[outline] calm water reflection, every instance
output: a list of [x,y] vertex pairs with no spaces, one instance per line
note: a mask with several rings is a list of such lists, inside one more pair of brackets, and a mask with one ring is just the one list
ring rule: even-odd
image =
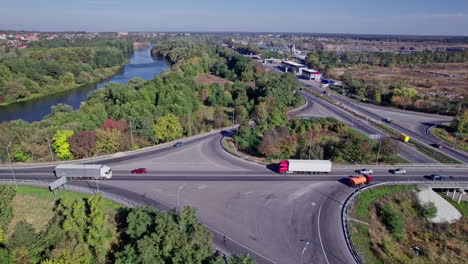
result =
[[0,122],[21,119],[29,122],[38,121],[42,119],[51,112],[51,106],[61,103],[69,105],[76,109],[79,107],[81,102],[87,100],[87,94],[91,91],[103,87],[110,82],[127,83],[131,78],[138,77],[147,80],[153,79],[157,75],[169,68],[168,64],[163,60],[157,60],[152,57],[150,53],[151,47],[147,47],[140,50],[135,51],[128,64],[126,64],[120,72],[106,80],[100,83],[81,87],[80,88],[53,95],[32,100],[25,102],[17,103],[6,106],[0,106]]

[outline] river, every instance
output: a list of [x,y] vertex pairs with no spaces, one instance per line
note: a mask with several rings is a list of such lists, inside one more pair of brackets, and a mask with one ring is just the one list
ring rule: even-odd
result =
[[58,104],[66,104],[71,106],[75,109],[79,109],[80,103],[87,99],[87,95],[90,91],[104,87],[109,82],[127,83],[131,78],[138,77],[146,80],[150,80],[163,71],[167,70],[169,67],[165,60],[157,60],[151,56],[151,45],[142,49],[135,51],[131,57],[129,63],[125,65],[118,73],[100,83],[83,86],[79,88],[65,91],[60,93],[33,99],[28,101],[16,103],[4,106],[0,106],[0,122],[22,119],[28,122],[32,122],[41,120],[51,112],[51,106]]

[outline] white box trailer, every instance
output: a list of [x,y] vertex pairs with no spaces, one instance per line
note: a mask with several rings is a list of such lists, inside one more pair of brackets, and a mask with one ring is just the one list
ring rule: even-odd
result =
[[291,159],[280,162],[279,167],[279,173],[330,173],[331,171],[332,164],[330,160],[303,160]]
[[103,179],[110,179],[112,176],[112,171],[110,167],[104,165],[96,164],[61,164],[56,166],[54,171],[57,178],[61,177],[74,178],[82,178]]

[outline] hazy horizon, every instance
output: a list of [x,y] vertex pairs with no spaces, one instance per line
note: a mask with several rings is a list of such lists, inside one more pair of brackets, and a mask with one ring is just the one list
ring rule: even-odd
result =
[[448,36],[468,36],[468,1],[454,0],[447,4],[437,0],[414,0],[374,1],[370,0],[354,1],[346,1],[330,0],[326,2],[299,0],[291,4],[276,0],[240,1],[220,3],[220,1],[200,0],[196,2],[181,0],[172,2],[162,1],[138,0],[130,2],[119,0],[88,0],[73,2],[68,2],[57,0],[24,0],[20,2],[9,2],[2,5],[3,12],[0,18],[0,28],[7,30],[57,31],[113,32],[123,31],[134,32],[174,32],[241,33],[294,33],[341,34],[411,35]]

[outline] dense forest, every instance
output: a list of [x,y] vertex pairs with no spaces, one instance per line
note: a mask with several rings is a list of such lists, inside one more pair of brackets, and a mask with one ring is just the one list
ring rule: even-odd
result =
[[[67,105],[57,105],[52,108],[52,112],[44,120],[30,124],[22,120],[0,123],[0,143],[7,145],[12,141],[11,156],[13,161],[19,162],[75,159],[133,149],[168,141],[232,124],[231,113],[235,111],[236,122],[248,121],[256,110],[256,105],[267,102],[266,95],[277,96],[281,107],[292,107],[302,100],[298,94],[293,94],[292,88],[298,84],[292,76],[266,73],[262,67],[254,64],[248,59],[231,50],[227,50],[220,46],[187,42],[176,42],[168,41],[159,44],[152,52],[170,59],[174,63],[171,70],[149,81],[136,78],[126,84],[110,83],[104,88],[92,92],[77,112]],[[210,73],[234,81],[225,85],[214,83],[208,85],[197,83],[193,77],[203,73]],[[256,78],[260,83],[275,82],[275,88],[264,86],[258,90],[255,83]],[[6,162],[8,154],[5,148],[0,148],[0,154]],[[285,118],[284,110],[277,109],[275,113]],[[130,131],[134,132],[132,145]]]
[[[77,198],[66,193],[52,205],[52,216],[46,216],[36,215],[39,219],[45,218],[51,220],[41,224],[37,221],[32,221],[35,226],[28,222],[23,220],[12,222],[17,208],[13,207],[13,200],[16,196],[16,190],[14,185],[0,185],[0,263],[5,264],[102,264],[106,263],[127,264],[147,264],[162,263],[183,264],[187,263],[214,264],[224,264],[225,260],[220,256],[216,256],[210,232],[198,222],[195,209],[190,207],[184,207],[180,213],[159,211],[151,207],[119,208],[113,209],[105,199],[99,194],[86,198]],[[254,260],[247,255],[239,256],[232,255],[226,262],[230,264],[255,264]],[[38,225],[45,226],[38,230]]]
[[433,63],[453,63],[468,62],[468,51],[432,51],[428,50],[408,53],[376,52],[363,53],[353,52],[347,52],[339,53],[332,51],[315,50],[307,54],[306,60],[307,66],[324,72],[329,68],[338,67],[347,67],[351,65],[364,64],[387,67],[392,66],[406,66],[425,65]]
[[116,72],[125,62],[126,58],[133,50],[132,42],[124,40],[62,40],[45,40],[31,43],[36,48],[7,50],[0,56],[0,103],[11,103],[20,100],[54,93],[103,80]]

